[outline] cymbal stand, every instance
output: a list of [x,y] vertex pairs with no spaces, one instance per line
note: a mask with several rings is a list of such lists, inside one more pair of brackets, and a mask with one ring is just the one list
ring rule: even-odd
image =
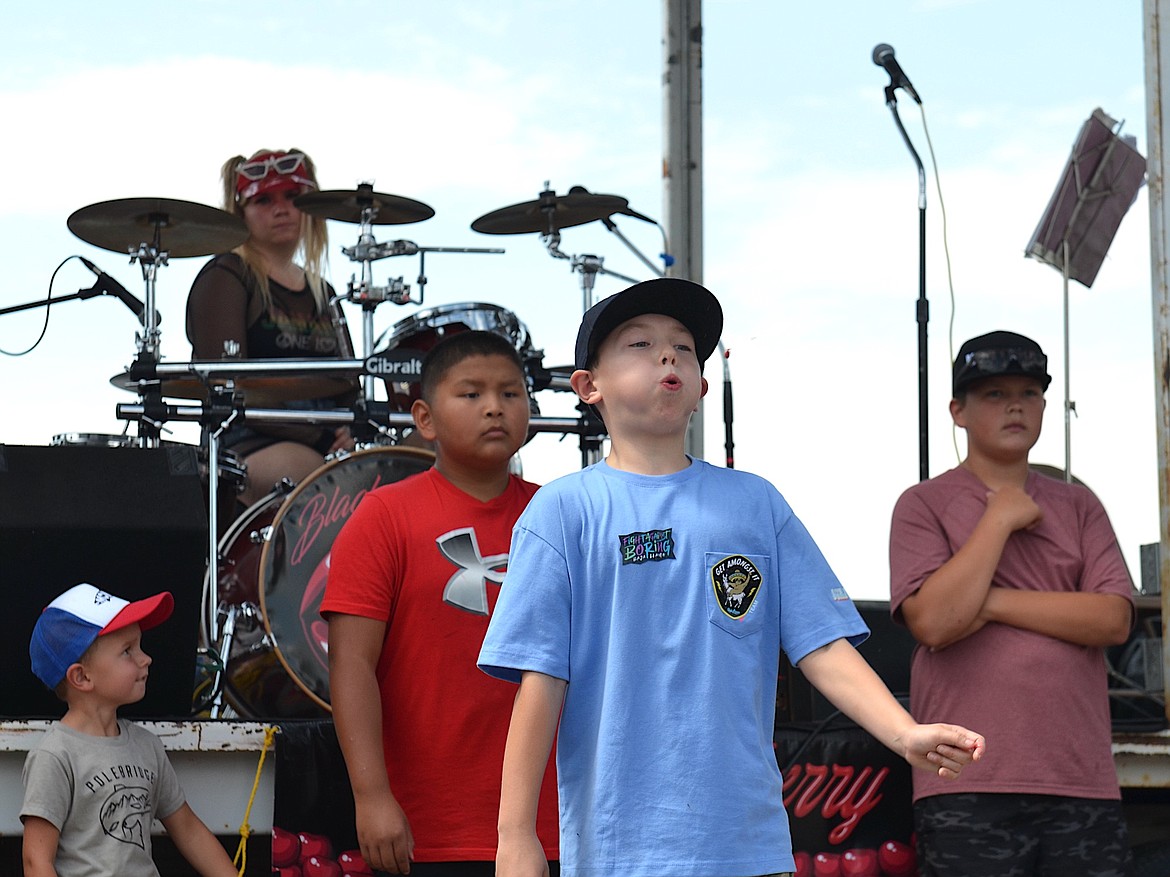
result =
[[[130,374],[150,372],[159,363],[160,334],[156,304],[156,285],[158,268],[168,264],[169,252],[160,248],[162,226],[166,221],[166,217],[151,217],[154,227],[153,243],[140,242],[137,247],[128,249],[131,264],[138,263],[141,269],[145,290],[145,308],[141,317],[143,330],[136,333],[137,354]],[[139,436],[144,447],[158,447],[163,425],[158,419],[144,418],[139,424]],[[157,385],[148,385],[139,393],[148,409],[153,407],[153,403],[161,403],[161,393]]]
[[541,237],[550,255],[556,258],[570,261],[572,271],[581,273],[582,303],[582,313],[593,305],[593,292],[596,275],[601,274],[616,277],[632,284],[638,282],[634,278],[603,268],[604,257],[589,254],[569,256],[560,250],[560,232],[554,229],[550,232],[542,232]]
[[[343,247],[342,252],[352,261],[361,262],[361,282],[356,284],[351,276],[346,293],[335,297],[336,302],[345,300],[361,304],[363,315],[362,335],[363,355],[367,357],[373,354],[374,335],[373,312],[378,305],[388,301],[398,305],[424,303],[427,280],[425,272],[425,254],[429,252],[503,254],[505,250],[500,248],[425,247],[408,240],[395,240],[380,244],[374,238],[372,228],[378,212],[377,207],[371,204],[362,208],[358,243],[353,247]],[[418,254],[420,260],[417,280],[418,298],[411,298],[411,285],[405,284],[402,277],[391,279],[386,287],[373,286],[372,262],[389,257]],[[363,396],[369,403],[374,401],[375,377],[367,374],[363,379]]]
[[160,231],[161,226],[156,225],[155,234],[155,244],[140,243],[137,248],[129,250],[130,264],[137,262],[140,266],[145,286],[145,309],[142,318],[144,328],[139,338],[139,350],[149,352],[157,361],[160,333],[158,326],[158,314],[156,310],[156,291],[157,269],[168,264],[169,255],[167,251],[159,249]]
[[[372,354],[373,336],[373,312],[377,305],[387,301],[402,304],[410,302],[410,289],[401,276],[390,280],[387,286],[378,287],[373,284],[372,262],[392,254],[384,251],[384,247],[378,244],[371,231],[379,210],[371,198],[368,203],[362,205],[359,228],[359,239],[354,247],[342,247],[342,251],[350,260],[361,263],[361,280],[357,284],[351,274],[346,293],[335,297],[335,302],[346,300],[360,303],[362,307],[362,348],[364,357]],[[369,375],[363,378],[363,395],[369,402],[374,400],[374,381]]]

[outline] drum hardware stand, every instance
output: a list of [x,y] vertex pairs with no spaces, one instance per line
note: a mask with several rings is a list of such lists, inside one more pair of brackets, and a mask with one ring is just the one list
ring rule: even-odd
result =
[[[540,235],[549,253],[554,258],[570,260],[571,270],[581,274],[582,314],[593,305],[593,293],[596,275],[600,273],[619,278],[631,284],[637,283],[635,279],[603,268],[604,257],[589,254],[570,256],[560,251],[560,232],[555,230]],[[580,428],[580,446],[583,468],[601,460],[601,446],[606,433],[603,423],[589,407],[582,404],[578,406],[582,413]]]
[[411,414],[409,423],[403,423],[403,413],[390,411],[388,401],[379,401],[360,398],[354,404],[354,421],[351,428],[356,444],[379,444],[378,438],[394,438],[401,430],[413,425],[413,418]]
[[[218,664],[212,680],[212,698],[205,702],[211,718],[224,718],[227,706],[223,703],[224,691],[224,681],[235,643],[237,630],[241,621],[248,621],[249,630],[254,630],[261,626],[259,607],[249,601],[237,604],[221,603],[219,607],[219,613],[223,618],[221,633],[215,652],[218,659]],[[265,631],[259,642],[253,644],[249,650],[255,652],[273,645],[270,635]]]
[[[383,418],[390,427],[406,427],[414,424],[410,412],[389,412],[381,414],[380,409],[350,408],[310,410],[275,408],[254,408],[245,406],[235,413],[255,422],[302,424],[309,423],[340,426],[344,425],[353,426],[361,418],[377,416]],[[581,434],[590,431],[577,417],[538,417],[530,418],[530,430],[534,432],[549,432]],[[202,403],[191,405],[171,405],[164,402],[165,414],[161,419],[188,422],[203,422],[208,416],[209,407]],[[142,403],[119,403],[116,407],[116,416],[123,420],[140,420],[148,415]]]
[[[356,283],[352,275],[347,287],[347,293],[334,297],[334,302],[345,300],[360,304],[362,308],[362,331],[363,353],[368,358],[373,352],[374,336],[373,311],[380,304],[388,301],[398,305],[421,304],[425,301],[425,287],[428,281],[425,271],[425,256],[427,252],[503,254],[506,250],[499,248],[424,247],[408,240],[396,240],[379,244],[371,232],[379,211],[376,204],[362,205],[358,242],[354,247],[342,247],[342,252],[352,261],[361,263],[361,281]],[[391,256],[419,255],[418,298],[411,298],[411,286],[405,283],[402,277],[391,279],[385,287],[373,286],[371,263]],[[363,394],[368,401],[374,401],[375,378],[368,375],[363,379]]]
[[634,278],[603,268],[604,257],[588,254],[571,256],[559,250],[561,238],[558,229],[547,233],[542,233],[541,237],[550,255],[555,258],[571,261],[571,271],[581,273],[582,303],[582,313],[593,305],[593,291],[596,274],[601,274],[616,277],[632,284],[637,282]]
[[[145,290],[145,309],[141,317],[143,329],[135,334],[137,351],[136,358],[129,371],[132,378],[141,374],[151,372],[160,360],[159,350],[160,344],[159,315],[156,309],[157,268],[169,265],[169,252],[160,248],[161,230],[167,223],[167,216],[151,214],[149,219],[154,228],[154,243],[140,242],[137,247],[128,248],[130,264],[138,263],[141,269]],[[139,434],[144,447],[158,447],[162,428],[162,419],[148,416],[139,421]],[[149,384],[144,391],[139,391],[145,408],[162,409],[161,388],[156,384]],[[209,462],[209,470],[216,467]]]
[[[204,607],[207,625],[206,638],[208,643],[215,643],[219,637],[217,613],[211,609],[217,602],[219,555],[218,499],[219,487],[219,444],[222,433],[234,422],[238,415],[234,383],[230,382],[212,387],[202,421],[207,436],[208,496],[208,575],[205,581]],[[218,703],[218,691],[212,703]]]
[[166,218],[156,218],[155,223],[155,245],[150,245],[144,242],[129,250],[130,264],[137,262],[140,266],[145,286],[145,310],[142,317],[144,329],[138,336],[139,350],[148,352],[157,358],[159,347],[160,332],[158,328],[158,314],[155,308],[157,269],[168,265],[169,253],[159,248],[160,230]]
[[219,441],[222,434],[238,416],[234,383],[230,381],[226,384],[210,387],[209,401],[201,421],[204,425],[207,438],[208,496],[208,526],[207,571],[202,599],[206,643],[218,645],[219,662],[213,675],[209,711],[211,718],[220,718],[223,710],[223,681],[236,628],[236,607],[228,605],[222,629],[219,625],[218,589],[220,564],[218,515],[219,471]]
[[[221,637],[217,640],[208,641],[218,643],[217,653],[219,660],[212,681],[212,693],[209,705],[209,716],[214,719],[222,717],[223,709],[223,687],[227,664],[231,654],[231,648],[234,642],[237,617],[241,611],[241,606],[234,604],[227,604],[225,611]],[[213,577],[209,574],[207,578],[209,582]]]
[[597,412],[590,406],[580,401],[576,407],[581,412],[580,421],[581,425],[580,446],[582,461],[582,469],[600,460],[602,443],[607,435],[607,431]]

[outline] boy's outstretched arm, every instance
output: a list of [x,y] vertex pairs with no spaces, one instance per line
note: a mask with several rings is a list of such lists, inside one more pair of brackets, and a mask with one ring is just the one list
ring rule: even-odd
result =
[[178,810],[161,821],[170,837],[189,864],[203,877],[238,877],[238,873],[226,851],[219,841],[186,802]]
[[548,863],[536,831],[537,808],[541,786],[555,735],[567,683],[563,680],[533,671],[524,671],[515,701],[506,743],[502,772],[500,813],[498,822],[499,840],[496,861],[496,877],[548,877]]
[[396,874],[409,874],[414,848],[413,834],[408,819],[392,792],[389,782],[382,741],[382,704],[376,669],[386,628],[383,621],[340,613],[328,613],[328,630],[331,704],[338,739],[349,776],[355,804],[355,825],[361,854],[370,867]]
[[839,639],[811,652],[799,662],[798,667],[815,687],[840,710],[889,748],[903,757],[914,767],[935,771],[943,778],[955,779],[965,765],[982,757],[986,746],[983,736],[959,726],[947,724],[919,725],[897,701],[861,655],[845,640]]

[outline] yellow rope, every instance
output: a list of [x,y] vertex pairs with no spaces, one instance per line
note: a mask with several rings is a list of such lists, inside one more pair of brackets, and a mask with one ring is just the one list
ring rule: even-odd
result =
[[277,731],[276,726],[266,726],[264,744],[260,755],[252,788],[245,812],[243,820],[239,829],[240,841],[233,862],[241,877],[245,874],[247,863],[247,841],[251,834],[251,828],[248,820],[259,786],[263,767],[268,751],[272,747]]

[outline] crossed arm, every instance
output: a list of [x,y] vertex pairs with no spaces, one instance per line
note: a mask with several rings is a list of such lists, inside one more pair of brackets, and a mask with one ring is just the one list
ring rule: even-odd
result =
[[901,603],[903,618],[917,641],[932,649],[942,649],[971,635],[990,622],[1010,625],[1083,646],[1106,646],[1125,642],[1132,624],[1132,608],[1126,599],[1118,594],[1024,591],[991,585],[1005,546],[1013,532],[1036,525],[1042,512],[1022,489],[1009,486],[989,493],[987,507],[967,542],[921,584],[920,589]]

